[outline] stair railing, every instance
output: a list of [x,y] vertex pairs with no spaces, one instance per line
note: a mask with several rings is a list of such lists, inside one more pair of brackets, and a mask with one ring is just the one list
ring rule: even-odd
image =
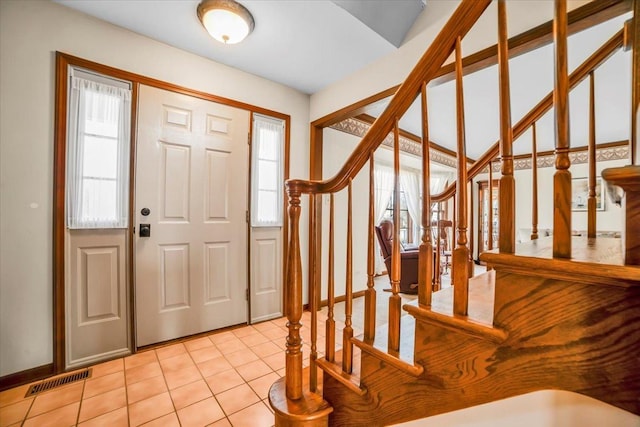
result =
[[[302,275],[299,225],[301,195],[308,194],[313,208],[322,194],[330,194],[328,305],[325,339],[325,361],[335,364],[337,360],[335,327],[334,238],[334,195],[345,188],[348,194],[347,207],[345,299],[345,320],[342,335],[341,367],[332,375],[348,383],[354,367],[352,308],[353,254],[352,181],[364,166],[369,163],[369,187],[367,285],[365,300],[364,342],[372,343],[376,337],[375,324],[376,293],[374,287],[374,168],[373,153],[391,131],[394,137],[394,230],[390,277],[392,294],[389,299],[388,354],[398,358],[400,348],[401,301],[399,285],[401,276],[399,220],[400,181],[399,140],[399,120],[419,94],[422,102],[423,174],[422,235],[419,251],[418,304],[428,307],[432,301],[433,261],[433,246],[431,239],[430,204],[446,200],[455,193],[455,227],[456,232],[452,276],[454,291],[453,314],[466,317],[468,310],[468,283],[471,261],[467,233],[467,182],[483,170],[499,153],[502,164],[502,177],[500,183],[500,252],[514,253],[515,247],[515,183],[513,179],[513,140],[533,126],[535,136],[535,124],[555,103],[557,124],[556,159],[554,231],[554,257],[571,257],[571,176],[569,170],[568,114],[567,103],[569,90],[577,85],[622,45],[622,32],[618,33],[569,76],[566,63],[567,23],[566,0],[557,0],[555,9],[556,75],[556,88],[512,128],[510,117],[508,55],[505,0],[498,0],[500,97],[500,139],[468,170],[466,154],[461,41],[492,0],[463,0],[450,19],[393,97],[386,109],[374,123],[337,174],[328,180],[320,181],[295,179],[286,181],[290,235],[285,283],[287,297],[286,306],[288,335],[286,340],[285,377],[273,386],[269,397],[276,412],[276,421],[286,419],[287,410],[295,418],[317,408],[328,415],[326,402],[319,402],[317,394],[310,397],[308,391],[314,392],[318,389],[317,368],[318,360],[316,298],[321,288],[311,274],[309,297],[312,312],[310,370],[308,380],[303,377],[302,339],[300,334],[302,311]],[[457,139],[457,182],[438,195],[429,194],[429,158],[428,137],[427,86],[453,52],[455,56]],[[318,221],[311,220],[309,233],[312,246],[320,234]],[[362,392],[357,384],[350,384],[353,391]],[[282,391],[281,400],[273,396]]]
[[[300,199],[303,194],[315,195],[336,193],[346,187],[367,162],[374,151],[395,126],[397,132],[397,121],[410,106],[427,82],[435,76],[456,46],[490,4],[490,0],[463,0],[449,20],[395,94],[387,108],[372,126],[341,169],[333,178],[323,181],[312,181],[296,179],[287,181],[286,186],[289,202],[288,210],[290,229],[290,237],[285,282],[288,298],[286,302],[288,336],[286,342],[286,354],[285,358],[286,370],[284,391],[288,400],[299,401],[305,397],[303,390],[303,371],[302,342],[300,334],[302,310],[302,273],[299,228],[300,212]],[[390,314],[397,312],[396,324],[390,326],[390,337],[399,336],[399,304],[391,304]],[[348,330],[344,340],[343,357],[350,357],[347,348],[351,345]],[[317,222],[309,231],[312,236],[317,235]],[[343,370],[348,371],[351,365],[349,361],[343,361]],[[394,259],[399,259],[399,246],[395,246]],[[276,408],[276,419],[285,415]],[[316,384],[309,384],[309,390],[316,390]],[[319,283],[310,283],[310,287],[319,288]],[[395,241],[399,242],[397,228]],[[396,181],[398,181],[398,170],[396,169]],[[400,274],[398,269],[391,274]],[[318,327],[312,323],[312,330]],[[317,369],[313,364],[311,371]],[[309,380],[314,381],[315,374]]]

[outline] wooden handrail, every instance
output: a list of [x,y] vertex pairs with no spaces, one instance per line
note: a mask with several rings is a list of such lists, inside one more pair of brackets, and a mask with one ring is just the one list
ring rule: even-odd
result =
[[[623,44],[623,31],[620,30],[578,67],[569,77],[569,85],[570,89],[574,88],[587,77],[591,71],[597,68],[616,52],[616,50],[621,48]],[[517,123],[513,128],[513,141],[517,140],[523,133],[527,131],[532,124],[537,121],[548,111],[553,107],[553,92],[550,92]],[[468,169],[468,180],[473,179],[487,167],[488,163],[499,155],[499,141],[497,141]],[[444,190],[438,194],[431,196],[432,202],[442,202],[452,197],[455,192],[455,183],[450,185]]]
[[491,2],[491,0],[464,0],[455,11],[400,87],[391,100],[387,108],[374,123],[340,170],[335,176],[327,180],[320,181],[296,179],[288,180],[286,185],[303,194],[315,194],[336,192],[346,187],[349,179],[353,179],[366,163],[370,155],[382,142],[392,130],[396,119],[402,116],[410,106],[419,92],[423,82],[431,80],[436,74],[447,59],[453,50],[455,40],[458,36],[463,37],[471,28]]

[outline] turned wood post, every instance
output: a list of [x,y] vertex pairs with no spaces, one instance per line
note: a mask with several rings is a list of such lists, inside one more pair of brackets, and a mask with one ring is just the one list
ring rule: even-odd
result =
[[288,334],[286,341],[285,374],[286,378],[286,397],[293,400],[300,399],[302,395],[302,342],[300,334],[302,310],[302,274],[299,233],[300,203],[301,191],[288,181],[287,186],[289,198],[289,210],[290,238],[286,277],[285,282],[288,298],[286,302],[287,308],[287,321]]
[[431,304],[433,285],[433,251],[431,221],[430,171],[430,154],[428,126],[427,85],[424,81],[421,88],[422,144],[422,185],[423,189],[422,210],[422,238],[419,250],[419,271],[418,275],[419,291],[418,301],[420,305],[430,306]]
[[342,367],[344,372],[348,374],[352,373],[353,351],[353,344],[350,339],[353,337],[352,318],[353,292],[352,291],[353,272],[352,227],[352,180],[349,178],[348,190],[347,225],[346,258],[345,298],[345,326],[343,330],[343,350]]
[[535,121],[532,125],[532,227],[531,240],[535,240],[538,239],[538,186],[537,149],[537,134],[536,125]]
[[375,337],[376,307],[376,291],[374,287],[375,265],[375,242],[374,238],[375,228],[375,217],[374,207],[375,194],[374,155],[372,151],[370,155],[369,168],[369,200],[368,223],[367,271],[367,288],[365,292],[364,335],[365,342],[372,343]]
[[488,168],[489,166],[488,185],[488,236],[487,249],[492,251],[493,247],[493,234],[494,230],[493,223],[493,162],[489,160]]
[[511,120],[508,46],[506,0],[498,0],[498,52],[499,74],[500,114],[500,131],[501,177],[499,187],[499,251],[506,253],[515,253],[515,187],[512,142],[513,138]]
[[454,314],[467,316],[468,312],[468,283],[469,271],[468,264],[469,254],[467,232],[467,175],[466,152],[465,132],[462,65],[461,38],[459,35],[455,43],[456,83],[457,136],[457,160],[458,172],[456,188],[457,210],[457,244],[452,254],[452,279],[454,287]]
[[567,11],[566,0],[555,0],[554,22],[555,76],[554,94],[555,120],[555,143],[556,147],[555,152],[556,157],[555,162],[556,171],[554,175],[554,219],[553,242],[553,256],[559,258],[571,258],[571,180],[569,151],[570,145],[568,61],[567,50]]
[[589,114],[589,132],[588,155],[588,167],[589,171],[588,178],[588,192],[587,215],[587,233],[589,238],[596,238],[596,148],[595,107],[595,83],[594,70],[589,73],[590,91]]
[[632,94],[631,117],[631,135],[630,139],[631,155],[631,163],[634,165],[640,165],[640,149],[638,146],[640,139],[640,130],[638,124],[640,120],[640,0],[634,0],[634,7],[633,5],[634,14],[631,37],[632,49]]
[[401,273],[400,244],[400,235],[399,231],[400,223],[399,219],[400,207],[400,171],[399,148],[399,122],[396,116],[394,130],[394,186],[393,195],[394,199],[393,216],[394,233],[393,238],[391,260],[391,268],[390,277],[392,294],[389,298],[388,318],[389,324],[388,349],[389,353],[397,355],[399,353],[400,331],[401,309],[401,298],[399,294]]
[[328,311],[326,325],[326,340],[325,344],[326,350],[325,359],[330,362],[333,362],[335,358],[335,322],[334,317],[335,295],[334,262],[334,195],[332,192],[330,196],[329,233],[328,252]]

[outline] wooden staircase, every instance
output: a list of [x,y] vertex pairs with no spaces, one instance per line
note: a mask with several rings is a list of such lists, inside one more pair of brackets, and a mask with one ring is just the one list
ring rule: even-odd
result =
[[[637,369],[640,358],[640,274],[637,267],[620,265],[619,239],[599,239],[597,244],[589,246],[586,238],[576,238],[573,243],[584,255],[583,260],[561,261],[545,257],[551,251],[551,237],[518,245],[516,254],[485,253],[481,257],[496,269],[470,280],[469,317],[453,316],[451,288],[435,293],[432,306],[405,305],[404,309],[415,317],[414,364],[398,361],[391,363],[378,353],[362,351],[360,386],[366,393],[354,393],[332,377],[324,375],[323,396],[333,408],[329,425],[350,426],[382,426],[443,413],[538,390],[553,389],[568,390],[587,395],[635,413],[640,414],[640,373]],[[615,269],[609,262],[618,259]],[[608,254],[605,260],[600,257],[602,253]]]
[[[640,166],[631,166],[601,173],[610,185],[621,187],[625,195],[625,239],[595,238],[595,129],[590,142],[589,237],[571,237],[571,186],[567,100],[570,89],[589,76],[593,106],[593,72],[626,41],[640,39],[640,25],[630,25],[602,46],[569,76],[567,69],[567,23],[566,0],[556,0],[554,34],[556,49],[556,85],[553,96],[547,96],[513,128],[510,120],[506,2],[498,0],[501,140],[468,169],[465,151],[461,39],[490,4],[490,0],[464,0],[336,176],[327,180],[288,180],[289,205],[289,239],[285,286],[289,335],[286,344],[286,376],[273,385],[269,395],[277,426],[381,426],[422,418],[540,390],[565,390],[583,394],[640,415],[640,198]],[[374,288],[374,151],[391,131],[394,136],[394,198],[399,199],[399,120],[417,95],[422,101],[423,141],[428,141],[427,87],[450,55],[455,55],[458,138],[458,175],[456,183],[437,196],[429,194],[429,144],[422,144],[422,238],[419,258],[418,301],[402,306],[399,294],[400,258],[397,204],[394,214],[394,237],[390,271],[391,290],[387,328],[376,328],[376,292]],[[523,133],[554,105],[556,113],[556,174],[554,178],[554,235],[515,245],[515,194],[512,144],[514,135]],[[500,249],[482,253],[480,257],[491,270],[474,278],[468,239],[467,183],[500,153],[502,168],[500,184]],[[353,241],[352,230],[352,179],[369,162],[368,261],[363,334],[355,332],[352,322]],[[453,286],[436,292],[430,214],[430,202],[444,200],[456,196],[456,238],[452,264]],[[334,313],[334,193],[347,191],[345,318],[343,328],[337,328]],[[330,195],[328,266],[328,315],[321,323],[318,316],[320,284],[317,277],[321,229],[317,213],[324,193]],[[311,217],[309,235],[309,330],[302,329],[302,270],[299,228],[301,196],[309,194]],[[633,86],[639,88],[640,56],[635,48]],[[628,0],[608,0],[606,7],[632,6]],[[303,341],[309,346],[309,366],[303,368]],[[640,109],[640,90],[633,91],[633,111]],[[638,146],[635,133],[630,137],[631,152]],[[640,0],[634,0],[634,16],[640,15]]]

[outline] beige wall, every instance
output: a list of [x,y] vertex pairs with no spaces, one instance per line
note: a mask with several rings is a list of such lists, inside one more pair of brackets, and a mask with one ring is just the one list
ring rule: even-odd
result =
[[[185,52],[95,19],[48,1],[2,0],[0,4],[0,311],[0,376],[43,365],[52,362],[52,196],[55,51],[61,51],[93,61],[191,88],[256,105],[291,115],[292,120],[291,135],[291,177],[308,177],[308,147],[309,97],[292,89]],[[303,247],[306,247],[306,200],[302,220]]]

